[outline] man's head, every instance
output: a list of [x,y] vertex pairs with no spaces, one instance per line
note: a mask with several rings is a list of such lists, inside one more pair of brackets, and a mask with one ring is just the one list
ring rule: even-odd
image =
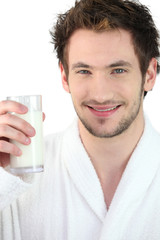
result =
[[[51,33],[59,61],[63,64],[66,73],[68,76],[67,51],[67,44],[69,39],[74,32],[78,29],[88,29],[96,31],[94,32],[110,31],[116,29],[123,29],[128,31],[132,34],[132,39],[136,55],[137,55],[139,60],[142,76],[145,76],[149,63],[152,58],[158,59],[160,55],[159,48],[159,35],[154,23],[151,15],[147,7],[143,5],[136,1],[110,0],[82,0],[80,1],[76,1],[75,6],[68,11],[64,14],[59,15],[57,23],[55,27],[54,32]],[[160,70],[160,67],[158,63],[157,68],[157,74]]]
[[73,103],[81,124],[94,136],[102,138],[109,138],[117,136],[126,131],[131,125],[137,128],[143,125],[143,97],[145,93],[153,88],[155,82],[156,74],[159,70],[159,66],[157,62],[159,55],[158,42],[159,36],[151,16],[146,8],[140,4],[131,1],[111,0],[81,0],[80,2],[76,2],[75,7],[71,9],[65,14],[59,16],[53,35],[52,33],[60,65],[62,80],[64,89],[71,94]]

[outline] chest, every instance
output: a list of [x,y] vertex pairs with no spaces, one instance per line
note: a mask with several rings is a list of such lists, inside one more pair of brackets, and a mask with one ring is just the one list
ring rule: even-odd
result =
[[99,176],[100,181],[104,196],[105,204],[106,202],[107,209],[109,209],[111,203],[116,191],[121,179],[122,173],[116,173],[118,174],[114,174],[104,178],[100,177]]

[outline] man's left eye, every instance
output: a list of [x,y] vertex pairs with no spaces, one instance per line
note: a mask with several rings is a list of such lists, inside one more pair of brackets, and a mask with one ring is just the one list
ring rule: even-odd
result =
[[111,72],[114,74],[121,74],[127,71],[123,69],[115,69]]

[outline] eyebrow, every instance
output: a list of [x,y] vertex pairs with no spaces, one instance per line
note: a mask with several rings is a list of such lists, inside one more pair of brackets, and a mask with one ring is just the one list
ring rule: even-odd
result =
[[82,62],[78,62],[72,65],[72,70],[73,70],[77,68],[94,68],[89,65]]
[[[105,68],[122,67],[123,66],[129,67],[132,67],[132,64],[130,62],[122,60],[118,60],[120,61],[117,61],[108,65],[105,66]],[[76,69],[77,68],[82,68],[93,69],[94,67],[82,62],[78,62],[72,65],[72,70]]]
[[111,64],[108,66],[106,67],[109,68],[115,67],[122,66],[132,67],[132,64],[130,62],[122,60],[120,60],[116,62]]

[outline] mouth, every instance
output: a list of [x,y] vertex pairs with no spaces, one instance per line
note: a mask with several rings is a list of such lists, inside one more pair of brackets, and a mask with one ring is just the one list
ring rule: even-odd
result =
[[104,112],[108,112],[113,110],[119,107],[120,105],[117,106],[108,108],[103,108],[105,109],[101,108],[97,107],[99,108],[97,108],[89,106],[91,108],[95,110],[95,111]]
[[91,113],[98,117],[109,117],[116,112],[117,112],[117,111],[121,106],[122,105],[110,106],[101,106],[99,105],[95,106],[91,105],[93,106],[87,106]]

